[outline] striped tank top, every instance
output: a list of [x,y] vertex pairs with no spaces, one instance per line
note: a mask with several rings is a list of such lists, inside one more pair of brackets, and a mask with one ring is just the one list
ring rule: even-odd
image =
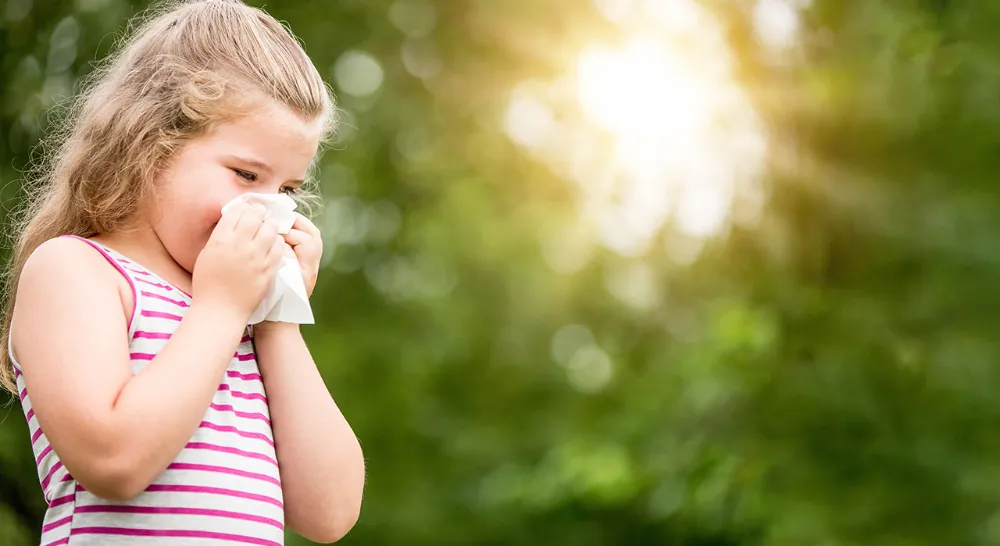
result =
[[[142,494],[127,502],[114,502],[96,497],[75,481],[53,450],[36,419],[19,364],[13,363],[21,404],[27,420],[41,488],[48,506],[42,528],[41,546],[112,546],[245,544],[279,546],[284,543],[283,499],[267,402],[250,335],[244,335],[198,429],[172,463]],[[164,346],[190,306],[190,296],[130,259],[98,243],[83,239],[101,253],[127,280],[134,294],[134,313],[129,328],[132,373],[140,372]]]

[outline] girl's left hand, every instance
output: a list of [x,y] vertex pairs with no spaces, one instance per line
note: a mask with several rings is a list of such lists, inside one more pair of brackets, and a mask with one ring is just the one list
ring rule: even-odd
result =
[[283,236],[286,242],[294,252],[301,268],[307,295],[311,296],[316,284],[322,255],[323,247],[320,230],[308,219],[299,213],[295,213],[296,219],[290,231]]

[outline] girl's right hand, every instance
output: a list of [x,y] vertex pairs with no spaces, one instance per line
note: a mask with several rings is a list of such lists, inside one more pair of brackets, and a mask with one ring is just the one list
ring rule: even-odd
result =
[[226,212],[215,228],[206,245],[197,258],[192,277],[193,298],[195,302],[201,302],[231,309],[241,317],[248,319],[264,297],[282,260],[285,242],[277,233],[275,222],[265,221],[266,207],[259,203],[239,203]]

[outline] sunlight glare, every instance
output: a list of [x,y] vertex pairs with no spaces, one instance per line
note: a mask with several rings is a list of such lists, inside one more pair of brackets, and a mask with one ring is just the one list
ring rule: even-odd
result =
[[700,91],[693,80],[683,77],[678,59],[650,39],[640,39],[630,43],[618,51],[602,48],[586,50],[580,57],[578,64],[578,88],[583,112],[600,125],[622,137],[654,138],[667,136],[671,133],[684,135],[697,130],[704,122],[705,109],[701,107]]
[[799,28],[798,3],[803,3],[802,0],[759,0],[756,4],[753,11],[753,20],[754,28],[759,40],[769,47],[780,50],[787,48],[795,43]]
[[703,12],[694,0],[645,0],[643,7],[647,15],[665,29],[676,32],[694,29],[703,24]]
[[610,21],[620,23],[624,23],[633,13],[635,6],[635,0],[595,0],[595,4],[599,11]]
[[[575,233],[624,257],[641,258],[658,238],[669,241],[671,231],[699,241],[722,235],[736,219],[733,208],[743,195],[763,195],[760,177],[769,151],[765,129],[748,95],[734,77],[734,61],[721,24],[709,11],[693,0],[594,0],[606,17],[622,28],[623,40],[615,44],[594,43],[582,49],[565,74],[548,84],[519,84],[512,91],[502,123],[509,138],[576,186],[579,218],[594,228],[561,231],[566,247],[588,249],[591,242],[574,244],[569,233]],[[558,238],[547,236],[542,243],[551,266],[557,270],[578,270],[584,264],[557,259]],[[697,255],[698,251],[685,251],[678,261],[685,262]],[[802,2],[807,0],[763,0],[775,2]],[[576,259],[588,253],[572,252]],[[740,213],[740,220],[754,216]]]

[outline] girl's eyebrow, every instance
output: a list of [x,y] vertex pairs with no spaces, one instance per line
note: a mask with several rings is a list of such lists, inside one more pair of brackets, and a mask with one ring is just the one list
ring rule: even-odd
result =
[[270,166],[265,163],[261,161],[245,157],[232,155],[234,156],[227,156],[227,159],[236,161],[247,165],[267,172],[272,173],[273,171]]

